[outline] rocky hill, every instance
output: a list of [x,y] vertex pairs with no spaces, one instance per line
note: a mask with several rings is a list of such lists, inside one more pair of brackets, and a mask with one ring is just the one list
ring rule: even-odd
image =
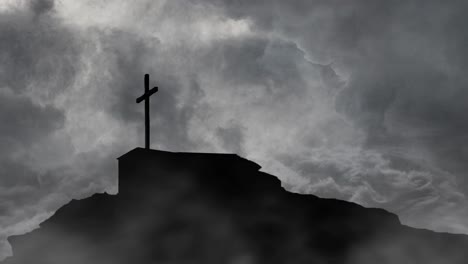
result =
[[69,264],[97,263],[101,264],[158,263],[172,264],[199,263],[230,263],[234,264],[265,263],[340,263],[351,264],[422,263],[426,264],[445,263],[468,263],[468,236],[439,233],[402,226],[396,216],[381,209],[370,209],[348,202],[286,192],[277,178],[259,171],[261,166],[232,154],[175,153],[137,148],[119,158],[119,195],[96,194],[84,200],[74,200],[60,209],[38,229],[28,234],[9,238],[15,255],[2,263]]

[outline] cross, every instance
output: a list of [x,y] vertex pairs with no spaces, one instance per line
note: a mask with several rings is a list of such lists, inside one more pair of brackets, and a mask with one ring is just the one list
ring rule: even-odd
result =
[[144,94],[136,99],[136,103],[139,103],[144,100],[145,102],[145,148],[148,149],[150,148],[150,113],[149,108],[150,96],[158,91],[158,87],[155,87],[150,90],[149,89],[149,74],[145,74],[144,79],[144,86],[145,84],[144,90]]

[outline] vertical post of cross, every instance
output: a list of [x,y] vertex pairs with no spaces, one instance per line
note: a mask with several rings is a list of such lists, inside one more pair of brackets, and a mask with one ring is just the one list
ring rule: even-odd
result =
[[[144,105],[145,111],[145,148],[148,149],[150,148],[150,120],[149,101],[149,96],[148,96],[145,101],[145,107]],[[145,74],[144,79],[145,87],[144,94],[149,94],[149,74]]]
[[150,96],[158,91],[158,87],[155,87],[150,90],[149,87],[149,74],[145,74],[144,79],[144,94],[136,99],[136,102],[139,103],[144,100],[145,101],[145,105],[144,109],[145,113],[145,148],[148,149],[150,148],[150,117],[149,102]]

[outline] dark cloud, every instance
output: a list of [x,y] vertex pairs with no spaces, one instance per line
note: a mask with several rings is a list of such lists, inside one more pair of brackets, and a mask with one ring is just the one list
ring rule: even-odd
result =
[[30,98],[25,96],[14,94],[11,90],[4,88],[0,94],[0,121],[2,125],[0,128],[0,146],[3,150],[1,156],[6,157],[19,148],[26,148],[38,140],[46,136],[53,131],[62,127],[64,123],[64,115],[61,111],[50,105],[42,106],[33,103]]
[[153,148],[181,151],[201,151],[236,152],[256,160],[268,171],[292,181],[292,189],[350,200],[366,205],[383,207],[399,213],[405,223],[422,227],[466,233],[466,204],[468,147],[464,144],[467,139],[467,62],[466,4],[461,1],[446,3],[435,1],[348,1],[229,1],[179,2],[130,4],[117,0],[98,5],[85,2],[50,1],[42,0],[3,12],[0,17],[0,119],[0,143],[3,148],[0,163],[6,174],[0,179],[3,189],[12,186],[1,208],[6,217],[2,224],[11,233],[36,224],[45,212],[51,212],[63,201],[115,188],[114,158],[135,146],[143,144],[143,107],[134,101],[143,91],[143,73],[151,73],[151,86],[159,86],[159,92],[151,97],[152,136]]
[[[44,219],[44,215],[58,207],[64,200],[57,197],[50,200],[58,186],[57,175],[54,180],[49,173],[36,167],[31,160],[41,156],[46,159],[48,151],[36,152],[36,147],[50,140],[52,135],[63,128],[65,123],[65,113],[50,102],[73,82],[77,67],[79,52],[74,35],[53,17],[53,1],[30,1],[25,8],[3,13],[0,17],[0,111],[0,146],[2,150],[0,154],[0,190],[1,198],[0,209],[1,213],[0,222],[1,227],[0,237],[26,231]],[[2,242],[0,248],[0,255],[5,256],[8,252],[6,244]]]
[[[116,191],[116,158],[135,145],[137,138],[125,138],[126,134],[111,145],[89,146],[88,140],[94,136],[95,126],[104,128],[97,131],[102,134],[112,129],[106,121],[122,123],[126,126],[135,126],[143,132],[143,107],[134,101],[143,91],[143,73],[152,73],[151,85],[160,86],[160,90],[152,99],[152,124],[159,132],[153,139],[161,148],[184,149],[193,149],[195,145],[188,139],[188,122],[193,114],[193,107],[202,95],[195,76],[182,80],[171,62],[171,57],[164,54],[156,38],[148,39],[131,32],[93,28],[82,30],[64,22],[56,12],[54,1],[31,1],[27,6],[2,13],[0,55],[2,67],[0,73],[1,92],[0,97],[0,120],[3,124],[0,129],[0,142],[2,149],[0,162],[2,169],[0,181],[2,201],[0,206],[2,231],[0,235],[2,239],[9,235],[22,233],[34,228],[61,205],[72,198],[81,198],[97,192]],[[186,106],[180,106],[178,96],[185,86],[191,92]],[[1,258],[9,254],[7,245],[2,243],[0,249]]]
[[54,0],[35,0],[37,1],[33,1],[29,4],[31,4],[31,8],[35,14],[40,15],[44,13],[48,12],[52,10],[54,6]]
[[13,13],[3,13],[0,19],[0,52],[2,60],[2,69],[0,73],[0,79],[3,87],[8,87],[16,92],[33,91],[36,96],[51,98],[70,85],[73,81],[80,63],[79,57],[80,53],[77,36],[61,24],[61,20],[50,15],[44,14],[39,19],[34,16],[47,10],[51,11],[48,5],[43,4],[48,1],[31,1],[34,10],[32,14],[27,10],[20,10]]
[[[144,73],[150,73],[150,88],[158,85],[159,91],[151,97],[151,123],[153,129],[157,131],[154,135],[153,142],[159,143],[161,147],[176,149],[194,149],[196,144],[190,141],[188,134],[188,123],[194,113],[193,109],[203,95],[195,77],[183,69],[178,69],[171,60],[177,59],[178,55],[171,56],[163,52],[163,47],[158,39],[146,39],[130,32],[115,30],[108,32],[97,30],[93,34],[98,35],[98,44],[102,46],[103,52],[95,55],[105,60],[111,60],[103,65],[104,68],[93,66],[92,80],[91,85],[96,86],[101,86],[103,91],[99,93],[100,99],[96,99],[96,106],[101,109],[120,122],[136,125],[139,131],[143,131],[144,119],[143,104],[137,105],[134,100],[144,92],[143,77]],[[182,90],[188,90],[190,94],[185,102],[180,100]]]
[[[274,33],[296,42],[312,61],[327,63],[333,62],[333,69],[348,76],[346,84],[335,100],[336,111],[361,132],[364,140],[360,146],[365,151],[360,154],[369,159],[347,167],[349,161],[343,149],[334,154],[325,154],[305,163],[310,165],[295,168],[303,175],[308,175],[316,185],[317,178],[336,184],[334,190],[328,183],[322,191],[324,195],[352,199],[358,193],[367,193],[370,197],[355,200],[373,206],[385,206],[381,202],[390,199],[389,208],[404,215],[397,204],[411,204],[416,207],[422,196],[428,204],[418,213],[437,214],[432,219],[439,217],[440,212],[460,214],[444,204],[454,199],[463,207],[466,202],[464,195],[468,186],[465,178],[467,154],[465,146],[467,129],[467,80],[465,76],[467,56],[466,31],[462,25],[468,22],[463,14],[467,7],[464,2],[442,3],[438,1],[427,1],[422,4],[416,1],[378,1],[372,2],[355,0],[344,3],[340,1],[268,1],[210,1],[229,16],[238,19],[250,19],[257,30],[270,34]],[[386,192],[386,178],[395,179],[389,172],[396,173],[408,181],[404,185],[408,190],[394,197]],[[317,128],[332,132],[344,125],[334,121],[326,124],[334,124],[335,129],[328,129],[329,125]],[[459,198],[439,197],[446,187]],[[366,176],[371,165],[376,176],[371,179]],[[413,214],[412,224],[421,223],[428,224],[427,220],[413,220],[418,217]],[[454,223],[452,227],[451,231],[458,230],[458,225]],[[316,140],[310,140],[312,146],[316,146]],[[430,199],[438,199],[441,201],[432,203]],[[371,157],[380,157],[378,162]],[[350,174],[345,173],[350,168]]]
[[210,67],[217,68],[222,65],[219,73],[226,86],[233,86],[234,89],[243,89],[240,87],[246,87],[244,93],[248,96],[255,93],[259,86],[265,90],[269,98],[283,99],[290,96],[299,96],[306,91],[307,87],[301,72],[300,73],[298,62],[303,61],[304,57],[304,53],[298,49],[295,43],[278,39],[272,39],[260,36],[250,36],[236,39],[229,39],[217,42],[210,52],[205,67]]

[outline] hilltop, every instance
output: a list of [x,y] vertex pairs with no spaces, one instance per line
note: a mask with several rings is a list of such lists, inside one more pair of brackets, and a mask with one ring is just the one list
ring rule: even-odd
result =
[[28,234],[9,238],[15,255],[2,263],[68,264],[89,263],[110,264],[139,263],[236,263],[347,263],[351,264],[390,263],[465,263],[468,258],[468,236],[440,233],[412,228],[401,225],[397,216],[381,209],[366,208],[349,202],[287,192],[276,177],[260,171],[259,165],[233,154],[177,153],[137,148],[119,158],[119,191],[117,195],[97,194],[85,199],[72,201],[60,209],[38,229]]

